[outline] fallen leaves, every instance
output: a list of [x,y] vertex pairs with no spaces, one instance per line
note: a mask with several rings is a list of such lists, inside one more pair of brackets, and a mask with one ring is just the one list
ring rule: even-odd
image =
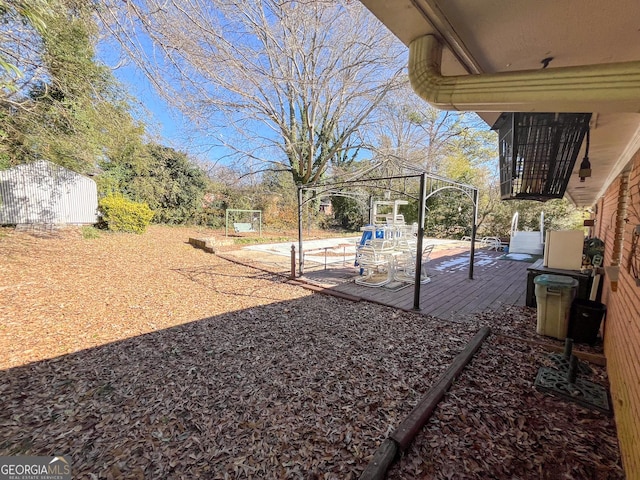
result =
[[[552,363],[548,358],[549,352],[535,346],[518,343],[499,335],[492,335],[486,342],[440,404],[432,418],[399,463],[390,470],[388,479],[422,478],[410,476],[415,467],[424,472],[424,478],[505,479],[520,478],[561,479],[625,479],[619,455],[614,420],[599,413],[539,392],[532,386],[539,366]],[[602,382],[605,377],[603,367],[592,366],[595,378]],[[509,322],[509,316],[497,314],[496,322]],[[529,314],[531,326],[535,329],[535,313]],[[521,309],[521,316],[527,316],[527,310]],[[422,458],[417,467],[415,458]]]
[[[0,347],[4,353],[0,375],[0,455],[46,455],[58,452],[69,454],[76,478],[166,478],[185,479],[288,478],[357,479],[378,447],[443,372],[481,324],[511,335],[529,335],[535,322],[529,309],[513,309],[455,324],[364,302],[355,303],[320,295],[283,283],[283,277],[229,262],[186,245],[188,230],[154,227],[144,236],[110,235],[87,241],[72,231],[59,237],[41,238],[13,232],[0,239],[1,270],[0,291]],[[623,478],[612,419],[536,392],[532,385],[535,372],[547,354],[537,347],[492,336],[458,379],[410,450],[390,473],[389,478]],[[605,379],[603,369],[595,369],[599,379]]]

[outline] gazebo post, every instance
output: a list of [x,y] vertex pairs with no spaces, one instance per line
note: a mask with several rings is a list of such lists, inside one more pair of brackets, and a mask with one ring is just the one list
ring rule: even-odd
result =
[[299,276],[302,276],[304,272],[303,269],[303,223],[302,214],[303,192],[303,187],[299,185],[298,190],[298,229],[299,243],[298,247],[299,267]]
[[477,229],[478,190],[473,190],[473,216],[472,223],[473,221],[471,236],[470,258],[469,269],[469,279],[472,280],[473,279],[474,267],[475,244]]
[[414,295],[413,310],[420,310],[420,294],[422,266],[422,257],[424,230],[426,203],[426,173],[423,172],[420,176],[420,191],[418,223],[418,228],[416,252],[416,266],[414,288]]

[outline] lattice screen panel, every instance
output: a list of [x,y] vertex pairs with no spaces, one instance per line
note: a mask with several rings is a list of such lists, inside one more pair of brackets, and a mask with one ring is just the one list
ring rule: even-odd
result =
[[591,113],[503,113],[492,129],[498,130],[499,138],[501,195],[502,200],[515,199],[526,199],[543,201],[563,197],[586,133],[589,127]]

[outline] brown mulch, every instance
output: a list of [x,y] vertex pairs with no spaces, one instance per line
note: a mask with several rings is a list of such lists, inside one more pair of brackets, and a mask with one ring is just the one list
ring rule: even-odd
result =
[[273,288],[273,282],[262,272],[229,264],[188,244],[188,237],[202,232],[181,228],[151,227],[145,235],[105,234],[96,239],[84,239],[78,229],[71,228],[51,233],[31,234],[3,229],[4,236],[0,240],[0,314],[3,319],[0,332],[12,341],[3,343],[0,367],[4,368],[65,354],[113,341],[159,330],[226,312],[307,296],[307,292],[294,287]]
[[[424,429],[416,438],[404,457],[391,469],[388,479],[422,478],[455,479],[472,478],[525,479],[624,479],[613,420],[600,413],[537,391],[534,387],[534,379],[540,366],[554,367],[546,351],[537,346],[519,343],[500,335],[492,335],[449,391]],[[606,385],[606,377],[603,367],[591,366],[594,371],[587,379]]]
[[[401,421],[483,323],[512,336],[529,335],[532,319],[529,309],[513,309],[466,324],[455,324],[364,302],[355,303],[318,294],[287,284],[282,276],[233,263],[187,245],[188,237],[211,234],[186,228],[153,227],[143,236],[104,234],[98,239],[84,239],[76,229],[39,235],[0,229],[0,400],[0,455],[70,455],[75,478],[215,478],[358,478],[378,446]],[[536,392],[532,385],[537,368],[546,362],[547,353],[538,347],[493,334],[441,403],[434,416],[390,473],[388,478],[523,478],[623,478],[612,419],[601,414]],[[604,371],[595,366],[595,380],[606,382]]]

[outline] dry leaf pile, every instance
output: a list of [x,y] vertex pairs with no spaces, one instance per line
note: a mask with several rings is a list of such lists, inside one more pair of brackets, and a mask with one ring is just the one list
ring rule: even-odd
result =
[[[428,478],[434,479],[625,479],[618,448],[614,420],[601,413],[537,391],[533,385],[539,366],[555,367],[547,351],[538,346],[515,341],[499,334],[490,336],[438,406],[436,412],[402,459],[391,469],[388,479]],[[496,324],[507,322],[515,316],[520,320],[513,329],[505,328],[511,334],[523,329],[528,320],[527,332],[535,332],[535,310],[513,307],[511,312],[493,315]],[[585,379],[608,387],[604,368],[589,364],[594,372]],[[552,343],[546,338],[537,336],[536,340]]]
[[188,237],[201,234],[196,230],[154,226],[143,235],[105,234],[96,239],[83,239],[78,229],[69,229],[50,235],[33,235],[5,229],[0,230],[0,333],[3,339],[0,369],[59,355],[231,311],[310,295],[299,288],[282,284],[275,288],[270,276],[260,271],[229,263],[188,244]]
[[[0,362],[0,455],[70,455],[75,478],[223,479],[242,478],[341,479],[358,478],[378,446],[413,407],[482,324],[502,323],[510,333],[531,329],[531,316],[527,308],[458,325],[363,302],[354,303],[309,292],[285,283],[280,276],[237,265],[186,245],[190,230],[155,227],[143,236],[109,235],[86,241],[75,231],[45,238],[3,230],[0,235]],[[536,369],[547,353],[535,347],[504,342],[504,337],[492,336],[454,386],[408,453],[390,473],[389,478],[622,478],[612,420],[535,392],[532,385]]]
[[363,304],[357,313],[345,307],[345,301],[318,296],[232,313],[2,372],[1,392],[6,408],[2,414],[3,454],[67,452],[74,461],[74,469],[84,475],[94,473],[107,478],[141,472],[145,478],[300,478],[315,474],[323,478],[356,478],[369,456],[464,345],[469,335],[460,335],[417,316],[405,318],[387,308]]
[[[77,478],[308,478],[357,478],[380,441],[386,437],[465,344],[473,330],[443,325],[419,315],[406,315],[389,308],[315,295],[282,283],[282,278],[242,267],[186,246],[180,263],[161,242],[131,245],[129,236],[100,238],[89,250],[96,250],[95,259],[87,258],[80,269],[82,251],[88,241],[73,239],[28,240],[30,249],[45,241],[38,253],[40,266],[33,268],[27,254],[12,244],[13,263],[18,270],[30,269],[31,296],[27,298],[5,297],[3,316],[12,326],[3,330],[3,344],[12,354],[2,362],[15,365],[0,372],[2,406],[0,455],[65,453],[70,455]],[[94,303],[89,302],[90,283],[68,281],[75,266],[86,275],[96,272]],[[25,361],[37,357],[38,361],[18,367],[21,348],[33,335],[40,338],[30,340],[42,352],[25,354]],[[93,346],[51,359],[62,352],[49,333],[63,339],[65,345]],[[172,308],[174,324],[151,330],[149,321],[158,327],[164,309]],[[176,303],[164,299],[161,284],[180,294],[171,297]],[[56,278],[55,294],[48,296],[50,279]],[[102,285],[107,272],[114,285]],[[111,343],[92,341],[110,335]],[[158,248],[158,259],[145,250]],[[182,251],[182,244],[175,242],[170,247]],[[76,255],[67,250],[69,244],[76,246]],[[207,306],[212,316],[203,315]]]

